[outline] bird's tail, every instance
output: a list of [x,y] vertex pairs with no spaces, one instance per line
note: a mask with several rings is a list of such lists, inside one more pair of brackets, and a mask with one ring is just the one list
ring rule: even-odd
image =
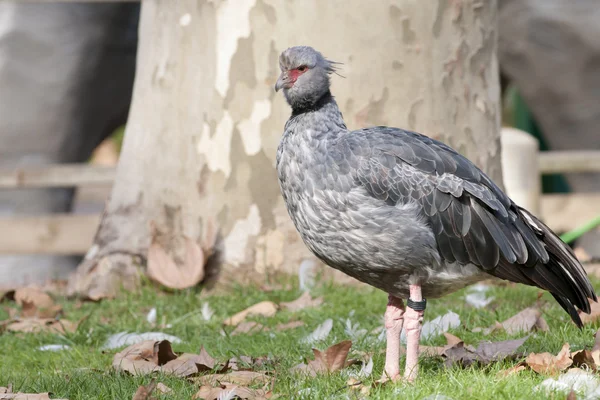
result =
[[530,279],[539,286],[549,291],[557,301],[569,314],[578,327],[582,327],[582,322],[575,307],[589,314],[591,310],[590,305],[590,299],[597,302],[597,297],[593,288],[583,267],[574,254],[569,246],[562,241],[552,230],[525,209],[518,208],[526,224],[535,231],[536,235],[543,244],[548,255],[547,260],[541,260],[532,268],[525,268]]

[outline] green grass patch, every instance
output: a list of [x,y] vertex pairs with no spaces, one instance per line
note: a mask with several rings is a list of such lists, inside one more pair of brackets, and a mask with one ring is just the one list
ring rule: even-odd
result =
[[[84,399],[130,399],[138,386],[150,382],[151,376],[136,377],[112,371],[111,364],[115,350],[103,351],[101,347],[110,335],[122,331],[137,332],[160,331],[179,337],[184,342],[172,345],[175,352],[197,352],[203,345],[213,357],[224,360],[233,356],[269,356],[276,361],[271,368],[276,377],[274,391],[284,398],[329,399],[359,398],[356,393],[346,387],[347,376],[344,372],[312,378],[290,372],[292,367],[312,356],[311,347],[323,349],[349,337],[346,329],[346,318],[370,332],[382,324],[386,301],[386,294],[368,287],[342,286],[330,283],[313,289],[312,296],[324,296],[324,304],[317,308],[307,308],[297,312],[280,311],[273,317],[251,318],[272,329],[278,324],[294,320],[304,320],[305,326],[281,332],[274,331],[228,336],[222,334],[222,320],[260,301],[269,300],[277,303],[296,299],[301,293],[296,289],[265,292],[255,287],[238,287],[226,294],[203,295],[200,288],[165,294],[146,284],[138,293],[128,293],[116,300],[82,304],[58,298],[64,308],[66,318],[73,321],[87,317],[75,333],[65,335],[4,333],[0,335],[0,387],[12,384],[15,391],[30,392],[52,392],[55,398]],[[570,321],[567,314],[546,293],[538,300],[539,290],[521,285],[494,286],[487,294],[496,298],[486,309],[476,309],[464,303],[465,290],[443,298],[429,301],[425,319],[429,320],[450,310],[460,315],[462,327],[450,331],[469,344],[476,344],[483,340],[498,341],[522,336],[496,332],[488,336],[470,331],[476,327],[485,327],[506,319],[529,306],[541,304],[543,315],[550,327],[550,331],[532,333],[522,349],[524,353],[547,351],[556,354],[565,342],[570,343],[572,351],[592,346],[597,324],[592,324],[579,331]],[[372,388],[369,399],[421,399],[438,393],[455,399],[546,399],[546,394],[534,392],[534,387],[546,378],[529,371],[506,378],[496,378],[497,372],[514,365],[517,361],[495,363],[484,367],[446,368],[441,358],[422,358],[419,381],[413,385],[393,384]],[[367,383],[380,378],[383,368],[385,343],[376,340],[376,335],[368,334],[354,339],[350,355],[362,352],[373,353],[374,371]],[[199,389],[185,379],[158,375],[158,380],[173,389],[173,394],[155,396],[162,399],[188,399]],[[326,340],[312,345],[301,343],[305,337],[327,318],[334,319],[333,329]],[[153,307],[157,309],[157,324],[172,324],[167,328],[152,327],[146,320],[146,314]],[[38,351],[39,347],[47,344],[67,344],[71,349],[56,352]],[[203,319],[200,310],[205,301],[216,312],[208,322]],[[445,343],[443,336],[422,342],[427,345],[441,345]],[[0,309],[0,319],[9,318],[6,309]]]

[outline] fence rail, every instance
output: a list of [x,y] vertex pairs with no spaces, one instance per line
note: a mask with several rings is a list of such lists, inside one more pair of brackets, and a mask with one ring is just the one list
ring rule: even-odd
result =
[[[91,244],[101,217],[100,214],[75,215],[71,214],[56,214],[40,216],[12,216],[0,218],[0,254],[51,254],[74,255],[84,254]],[[0,189],[21,189],[26,188],[61,187],[112,186],[116,176],[116,168],[85,164],[60,164],[54,165],[26,166],[8,169],[0,169]],[[555,194],[540,196],[541,216],[552,229],[563,231],[571,229],[598,215],[600,200],[600,193],[578,193],[562,195]],[[539,153],[539,168],[541,174],[564,173],[600,172],[600,151],[579,151],[559,152],[554,151]]]
[[27,166],[8,169],[0,169],[0,189],[28,188],[55,187],[89,186],[98,185],[112,185],[116,175],[116,168],[86,164],[59,164],[55,165],[49,165]]
[[43,216],[18,216],[4,217],[0,219],[0,254],[45,254],[78,255],[84,254],[90,247],[100,220],[100,214],[88,215],[55,214]]
[[600,151],[549,151],[539,153],[539,165],[540,173],[544,174],[563,173],[573,173],[596,172],[600,172]]
[[[98,185],[112,185],[116,175],[116,167],[97,166],[86,164],[58,164],[54,165],[26,166],[8,169],[0,169],[0,189],[55,187],[89,186]],[[541,174],[568,173],[600,172],[600,151],[552,151],[539,153],[539,169]]]

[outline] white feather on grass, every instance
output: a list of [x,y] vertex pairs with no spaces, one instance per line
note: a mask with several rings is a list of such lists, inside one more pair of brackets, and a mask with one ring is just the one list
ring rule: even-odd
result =
[[147,322],[151,325],[155,325],[156,324],[157,316],[157,312],[156,308],[152,308],[148,313],[146,317]]
[[180,343],[183,341],[178,337],[161,332],[130,333],[126,331],[124,331],[110,336],[102,347],[102,349],[113,349],[138,343],[147,340],[159,341],[163,340],[167,340],[173,343]]
[[[430,321],[424,322],[421,333],[421,339],[425,340],[442,334],[460,326],[460,319],[459,315],[449,310],[446,314],[437,317]],[[406,335],[403,329],[401,336],[401,340],[404,344],[406,341]]]
[[333,319],[327,319],[321,324],[310,334],[303,339],[302,338],[302,343],[310,344],[326,339],[332,329],[333,325]]
[[203,320],[205,321],[209,321],[212,317],[214,315],[214,311],[210,306],[208,302],[204,302],[202,305],[201,310],[201,315]]
[[45,345],[38,347],[39,352],[40,351],[59,351],[66,350],[70,349],[70,346],[62,344],[47,344],[49,345]]
[[308,291],[313,288],[315,283],[316,267],[316,262],[311,259],[307,259],[302,261],[299,268],[298,274],[299,282],[299,286],[301,291]]

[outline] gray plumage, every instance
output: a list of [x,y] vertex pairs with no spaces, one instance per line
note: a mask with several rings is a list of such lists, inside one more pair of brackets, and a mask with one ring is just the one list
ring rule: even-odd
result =
[[282,89],[294,113],[287,122],[277,153],[277,169],[282,194],[292,220],[308,248],[326,264],[399,298],[408,298],[408,284],[420,284],[425,298],[439,297],[491,276],[539,287],[550,292],[578,325],[582,323],[575,307],[590,313],[589,298],[596,300],[596,296],[584,270],[569,248],[543,223],[513,202],[474,164],[448,146],[418,133],[383,126],[349,131],[329,88],[329,76],[335,69],[333,64],[311,47],[288,48],[280,57],[281,76],[275,88]]

